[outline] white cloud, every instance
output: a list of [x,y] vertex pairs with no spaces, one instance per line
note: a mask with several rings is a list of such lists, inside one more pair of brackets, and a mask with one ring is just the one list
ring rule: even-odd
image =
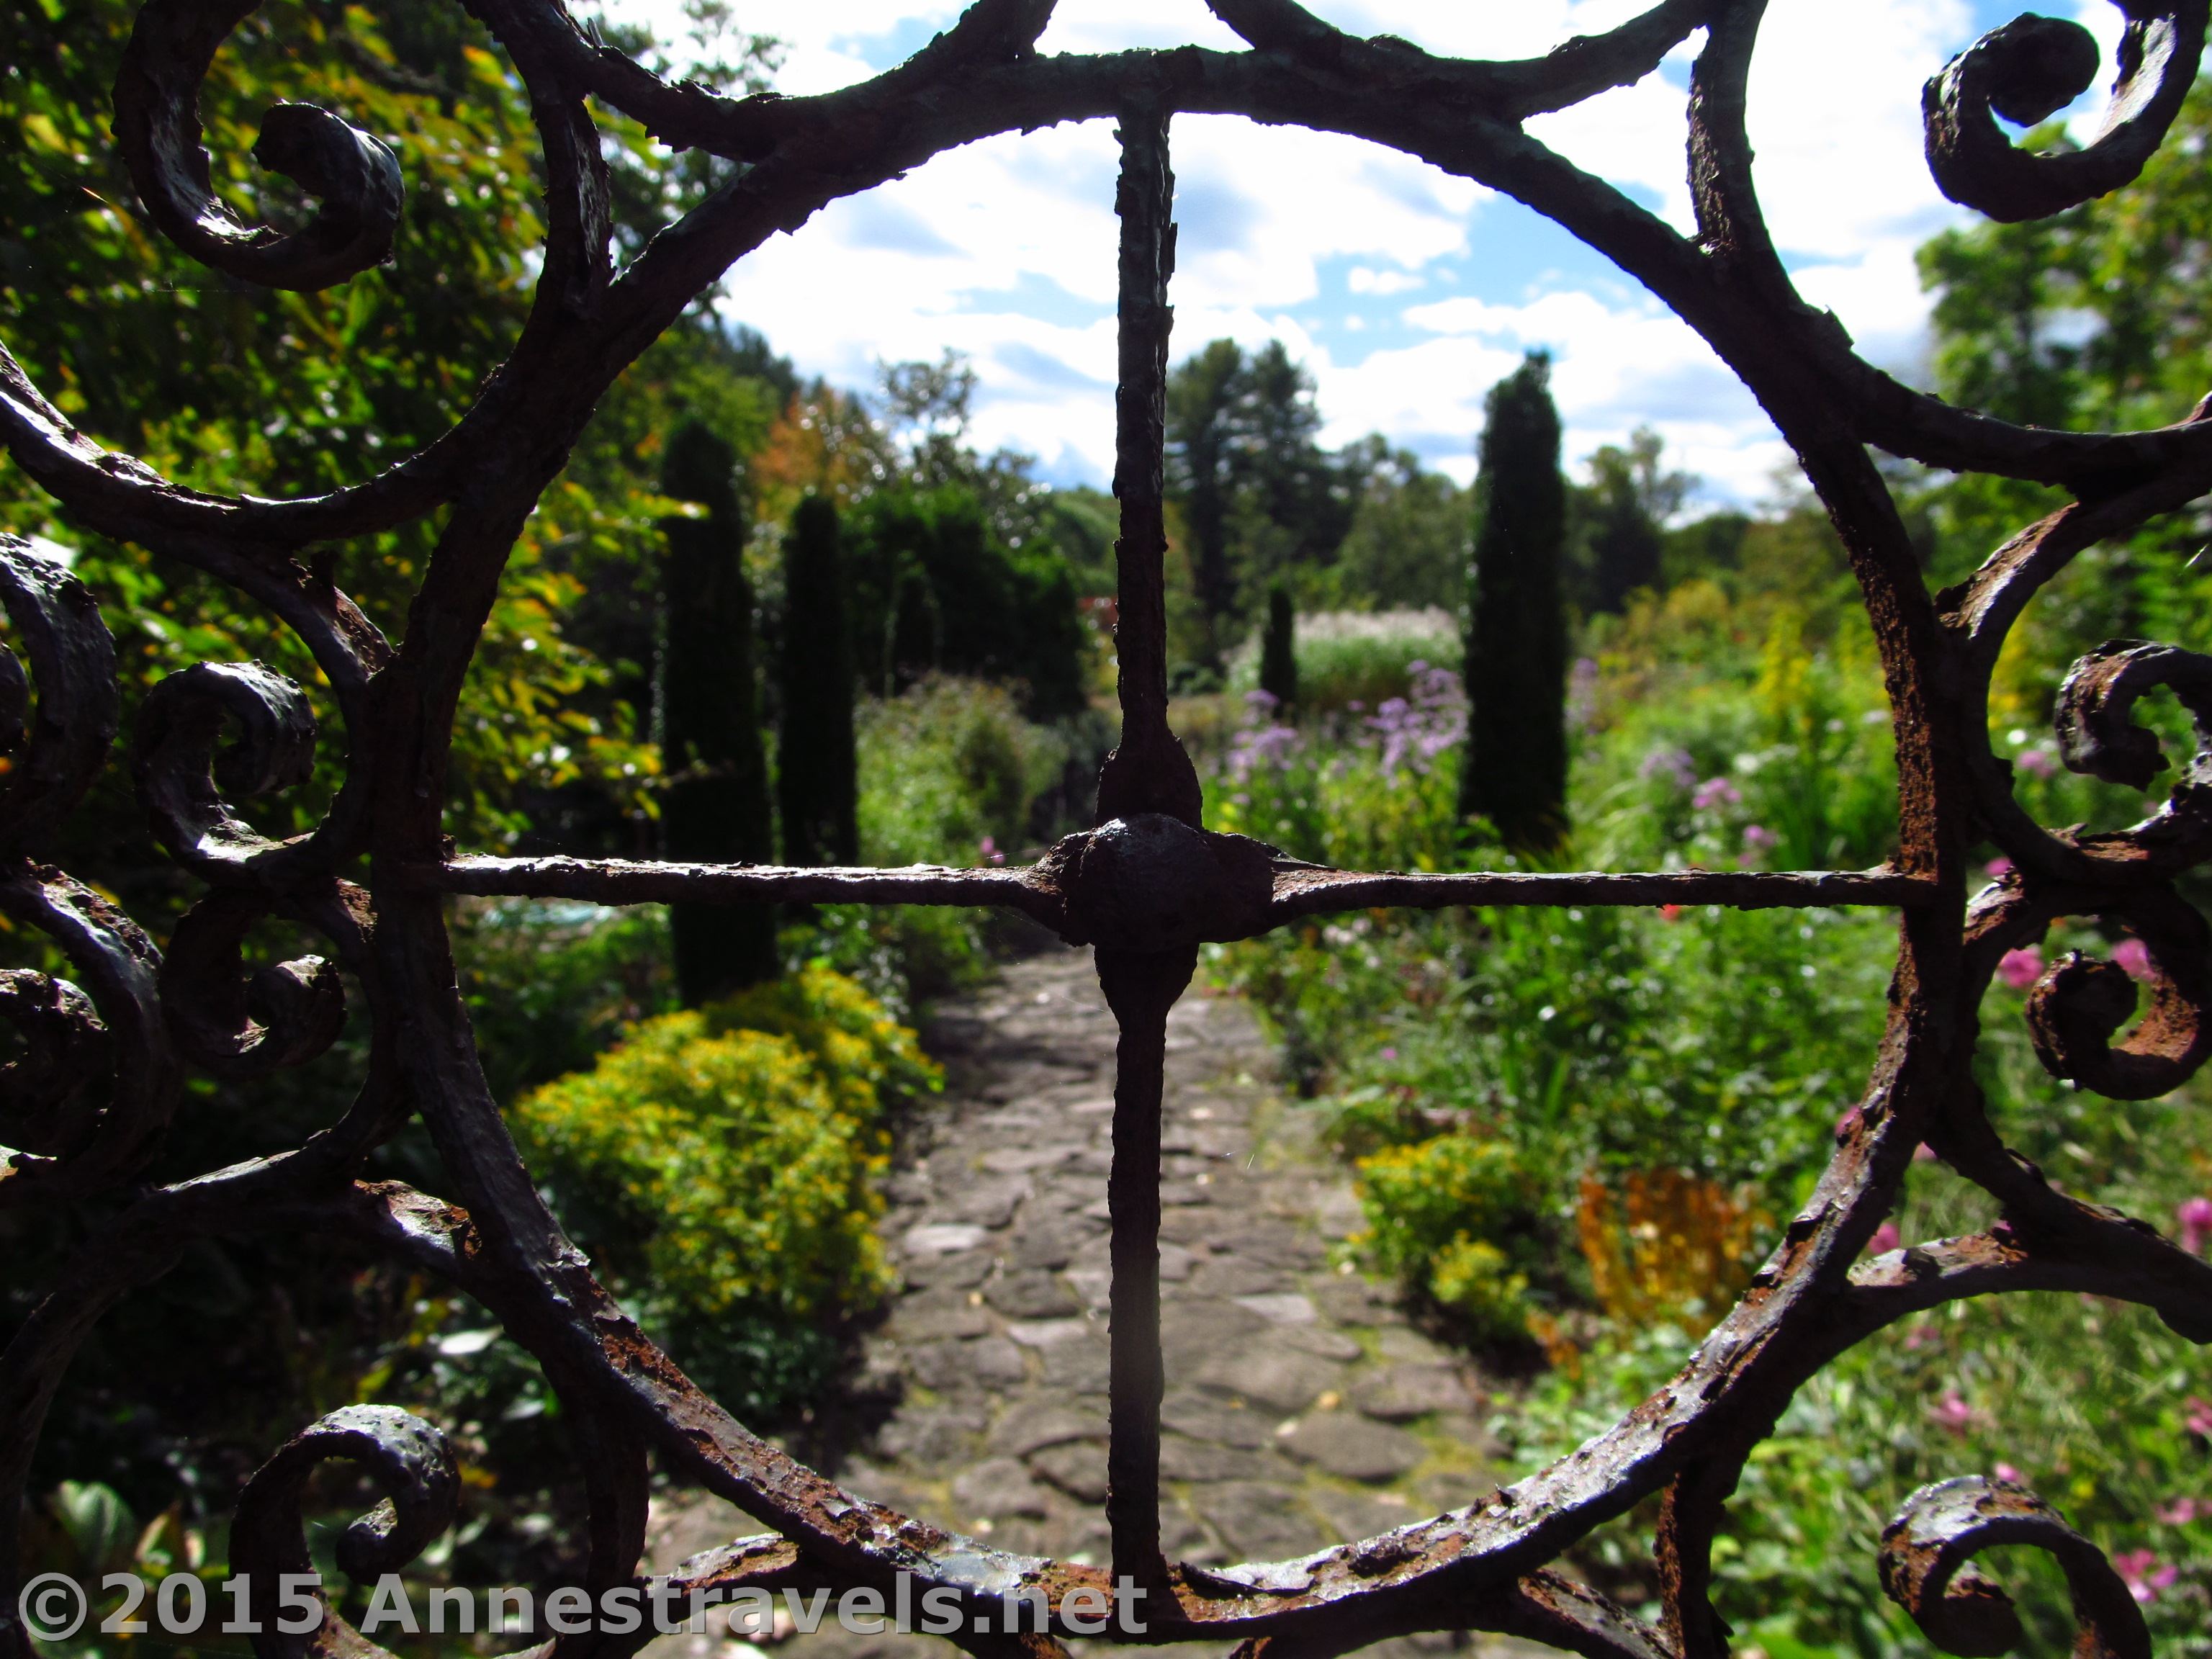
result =
[[[1378,429],[1466,475],[1484,391],[1533,343],[1551,347],[1571,459],[1647,421],[1723,494],[1762,495],[1780,447],[1749,397],[1684,325],[1593,260],[1560,262],[1522,209],[1413,160],[1341,137],[1214,117],[1183,117],[1175,124],[1181,259],[1175,291],[1178,351],[1224,335],[1252,345],[1279,337],[1314,370],[1332,441]],[[902,180],[831,206],[793,236],[776,238],[732,272],[731,307],[809,372],[866,386],[878,362],[968,351],[981,374],[977,437],[1037,452],[1057,475],[1102,481],[1111,465],[1115,149],[1107,122],[994,139],[935,159]],[[1997,0],[1772,0],[1754,68],[1749,116],[1769,221],[1809,301],[1835,309],[1869,357],[1891,367],[1918,360],[1926,313],[1911,254],[1917,243],[1959,216],[1936,193],[1920,155],[1918,88]],[[1533,133],[1686,228],[1685,54],[1640,82],[1531,124]],[[1316,10],[1356,33],[1395,33],[1436,51],[1494,56],[1534,54],[1636,15],[1648,0],[1526,0],[1510,7],[1392,0],[1319,0]],[[742,21],[787,40],[786,91],[845,84],[894,62],[958,15],[951,0],[845,0],[836,6],[757,0]],[[1199,0],[1064,0],[1041,45],[1050,52],[1238,43]],[[631,15],[672,13],[675,0],[623,0]]]
[[1404,271],[1380,271],[1364,265],[1354,267],[1347,275],[1347,289],[1353,294],[1370,294],[1386,296],[1419,289],[1425,285],[1424,277]]
[[[1601,442],[1620,443],[1639,424],[1656,428],[1682,464],[1698,472],[1719,493],[1738,498],[1759,494],[1785,453],[1749,394],[1688,327],[1654,302],[1609,303],[1591,294],[1562,290],[1515,307],[1460,297],[1413,307],[1405,314],[1410,325],[1438,337],[1433,344],[1375,355],[1343,378],[1346,401],[1406,421],[1412,411],[1389,404],[1429,396],[1438,383],[1462,388],[1451,410],[1457,428],[1471,434],[1480,426],[1482,393],[1533,348],[1555,349],[1553,388],[1566,429],[1566,459],[1577,464]],[[1472,466],[1471,448],[1453,469],[1463,477]]]

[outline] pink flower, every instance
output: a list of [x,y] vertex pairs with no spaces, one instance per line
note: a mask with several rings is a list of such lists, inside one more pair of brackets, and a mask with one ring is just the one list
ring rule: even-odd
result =
[[2017,757],[2017,766],[2039,779],[2048,779],[2056,774],[2056,763],[2049,750],[2040,748],[2027,750]]
[[1941,1335],[1938,1328],[1931,1322],[1923,1321],[1915,1323],[1907,1329],[1905,1339],[1905,1345],[1908,1352],[1915,1352],[1936,1343]]
[[2165,1525],[2189,1525],[2202,1516],[2212,1519],[2212,1504],[2202,1503],[2194,1498],[2183,1498],[2154,1511],[2154,1518]]
[[1846,1107],[1838,1116],[1835,1123],[1835,1133],[1839,1139],[1854,1131],[1857,1126],[1860,1115],[1860,1105],[1856,1103]]
[[2033,985],[2042,975],[2045,965],[2039,950],[2033,946],[2008,951],[2000,960],[1997,968],[1998,975],[2013,989],[2023,990]]
[[1938,1425],[1962,1437],[1979,1423],[1982,1414],[1965,1401],[1956,1389],[1948,1390],[1938,1403],[1929,1408],[1929,1414]]
[[2186,1200],[2177,1208],[2177,1219],[2180,1229],[2182,1247],[2193,1254],[2204,1255],[2208,1240],[2212,1240],[2212,1197],[2199,1195]]
[[996,866],[1003,866],[1006,860],[1005,853],[997,848],[994,836],[986,834],[981,840],[978,848],[979,856],[987,863]]
[[1741,791],[1725,776],[1716,776],[1698,786],[1692,797],[1692,806],[1698,810],[1711,810],[1717,807],[1740,805],[1742,799]]
[[1937,1161],[1938,1156],[1931,1146],[1923,1142],[1916,1147],[1913,1156],[1913,1163],[1930,1163]]
[[2132,979],[2139,982],[2147,982],[2156,976],[2147,945],[2139,939],[2130,937],[2120,941],[2111,951],[2111,960],[2124,969]]
[[2012,872],[2014,866],[2008,858],[2000,855],[1989,861],[1985,867],[1986,872],[1992,879],[2001,878]]
[[1893,1221],[1883,1221],[1871,1237],[1866,1248],[1869,1254],[1880,1255],[1898,1249],[1901,1244],[1901,1233]]
[[1385,1046],[1379,1052],[1380,1058],[1386,1061],[1395,1060],[1399,1053],[1394,1046]]
[[2199,1397],[2192,1396],[2185,1401],[2185,1425],[2191,1433],[2212,1440],[2212,1404]]
[[2160,1565],[2154,1553],[2147,1548],[2116,1553],[2111,1560],[2136,1601],[2147,1605],[2156,1600],[2158,1592],[2174,1583],[2179,1570],[2171,1564]]
[[1994,1479],[2001,1482],[2014,1485],[2025,1485],[2024,1476],[2019,1469],[2008,1462],[2000,1462],[1995,1465],[1992,1473]]
[[1753,823],[1745,827],[1741,836],[1747,848],[1757,851],[1762,851],[1776,846],[1778,838],[1774,832],[1758,823]]

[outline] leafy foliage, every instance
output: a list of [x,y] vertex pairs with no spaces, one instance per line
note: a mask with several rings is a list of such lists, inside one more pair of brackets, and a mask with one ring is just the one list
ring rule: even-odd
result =
[[1526,1334],[1531,1279],[1545,1276],[1559,1254],[1549,1233],[1544,1190],[1508,1142],[1449,1133],[1413,1144],[1385,1147],[1358,1161],[1361,1194],[1370,1227],[1363,1240],[1380,1267],[1413,1279],[1432,1300],[1463,1320],[1476,1340],[1493,1343]]
[[[520,1145],[568,1227],[660,1326],[678,1360],[770,1412],[789,1405],[788,1391],[814,1379],[834,1351],[822,1340],[842,1317],[872,1306],[891,1281],[873,1225],[884,1203],[873,1181],[887,1162],[887,1113],[896,1098],[939,1087],[939,1077],[913,1036],[853,981],[819,964],[799,973],[707,1007],[661,1015],[635,1025],[589,1070],[550,1082],[521,1098],[509,1112]],[[757,1366],[763,1354],[785,1356],[763,1376]]]
[[1048,549],[1013,547],[993,532],[979,495],[963,486],[950,483],[929,490],[881,492],[856,509],[849,523],[854,622],[864,680],[882,695],[893,695],[933,673],[1010,680],[1023,686],[1027,711],[1044,720],[1070,714],[1085,706],[1087,641],[1078,612],[1073,576],[1065,562]]

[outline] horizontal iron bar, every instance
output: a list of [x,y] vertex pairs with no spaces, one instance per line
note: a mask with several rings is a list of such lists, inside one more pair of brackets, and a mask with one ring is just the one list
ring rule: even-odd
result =
[[1277,923],[1310,915],[1376,908],[1522,907],[1583,905],[1631,907],[1714,904],[1739,908],[1876,906],[1909,908],[1934,902],[1941,890],[1934,878],[1881,869],[1862,872],[1713,872],[1690,870],[1655,872],[1495,872],[1405,873],[1346,872],[1280,860],[1276,864],[1270,915]]
[[[882,905],[994,906],[1018,911],[1056,931],[1066,931],[1070,920],[1065,898],[1044,865],[963,869],[940,866],[796,868],[759,865],[472,856],[449,860],[430,879],[442,890],[482,896],[559,897],[613,904],[682,901],[696,902],[842,902]],[[1881,869],[1862,872],[1461,872],[1425,873],[1346,872],[1279,858],[1274,861],[1266,921],[1271,927],[1317,914],[1386,908],[1719,905],[1737,908],[1875,906],[1909,908],[1934,902],[1940,889],[1931,878]]]
[[611,904],[651,902],[785,902],[951,906],[995,906],[1017,909],[1056,929],[1063,916],[1059,895],[1030,879],[1030,866],[963,869],[923,865],[898,867],[787,867],[751,864],[471,856],[447,861],[433,878],[434,884],[447,891],[483,896],[562,897]]

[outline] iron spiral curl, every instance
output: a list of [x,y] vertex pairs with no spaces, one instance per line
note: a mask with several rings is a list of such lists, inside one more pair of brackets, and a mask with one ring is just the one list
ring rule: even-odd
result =
[[[1463,60],[1342,32],[1291,0],[1209,0],[1245,48],[1068,56],[1038,50],[1053,0],[981,0],[906,64],[836,93],[742,98],[665,80],[583,32],[556,0],[471,0],[529,94],[544,155],[548,233],[531,313],[510,357],[444,434],[357,485],[290,501],[190,490],[82,434],[0,349],[0,441],[74,522],[213,573],[301,635],[347,721],[342,782],[321,825],[284,842],[254,831],[234,801],[307,781],[319,757],[304,692],[259,664],[197,665],[155,689],[132,736],[139,793],[165,846],[204,891],[162,957],[116,904],[35,857],[109,762],[119,717],[112,643],[84,586],[23,540],[0,538],[0,595],[31,662],[0,653],[0,910],[56,942],[75,975],[0,975],[0,1011],[28,1040],[1,1081],[0,1205],[104,1200],[111,1213],[0,1357],[0,1518],[18,1514],[40,1426],[72,1355],[98,1319],[199,1237],[319,1231],[444,1278],[491,1311],[560,1393],[591,1496],[589,1578],[627,1583],[642,1550],[647,1455],[774,1528],[692,1564],[698,1581],[879,1585],[902,1571],[975,1607],[1107,1583],[1102,1567],[1015,1556],[853,1495],[740,1425],[645,1339],[559,1230],[514,1150],[477,1060],[444,930],[446,894],[1002,904],[1097,946],[1124,1028],[1115,1133],[1138,1155],[1156,1131],[1163,1015],[1187,980],[1193,945],[1371,903],[1888,904],[1901,916],[1895,998],[1864,1095],[1804,1210],[1680,1376],[1566,1461],[1435,1517],[1299,1560],[1206,1569],[1162,1559],[1141,1506],[1158,1440],[1158,1332],[1116,1330],[1115,1562],[1164,1592],[1152,1639],[1237,1638],[1251,1659],[1329,1656],[1429,1628],[1510,1630],[1602,1659],[1718,1659],[1728,1634],[1711,1601],[1711,1548],[1741,1468],[1798,1388],[1848,1346],[1910,1312],[1992,1291],[2067,1288],[2141,1301],[2189,1341],[2212,1341],[2212,1269],[2144,1226],[2072,1200],[2002,1145],[1971,1077],[1981,994],[2001,957],[2067,915],[2124,921],[2156,969],[2142,1020],[2107,963],[2062,961],[2029,1002],[2037,1050],[2057,1073],[2123,1098],[2171,1090],[2205,1058],[2208,929],[2172,884],[2212,852],[2201,756],[2159,815],[2124,833],[2092,837],[2033,824],[1988,744],[1987,683],[2007,631],[2041,587],[2082,550],[2212,492],[2212,422],[2203,407],[2145,432],[2050,432],[1951,407],[1885,376],[1796,290],[1765,229],[1744,117],[1762,0],[1662,0],[1618,27],[1527,60]],[[1852,556],[1891,687],[1900,780],[1899,859],[1880,872],[1433,876],[1322,870],[1198,828],[1197,781],[1165,715],[1158,403],[1174,252],[1171,125],[1180,114],[1231,114],[1363,137],[1505,193],[1548,216],[1648,287],[1738,373],[1793,447]],[[441,821],[456,700],[514,538],[614,379],[735,262],[823,209],[958,145],[1069,120],[1121,123],[1122,732],[1097,825],[1030,871],[810,871],[451,856]],[[240,281],[318,289],[399,256],[399,158],[381,141],[304,104],[270,111],[255,154],[319,198],[317,216],[292,234],[243,224],[215,198],[199,141],[198,93],[252,0],[149,0],[115,90],[115,131],[149,220],[187,254]],[[2106,129],[2077,154],[2029,155],[1996,124],[2045,116],[2094,77],[2095,52],[2075,25],[2025,17],[1983,38],[1927,85],[1928,164],[1947,193],[1997,218],[2037,218],[2127,185],[2158,148],[2199,67],[2207,0],[2130,0]],[[2013,1629],[1965,1559],[1990,1542],[2028,1541],[2060,1555],[2092,1638],[2118,1659],[2144,1650],[2111,1566],[2030,1493],[1957,1481],[1917,1495],[1883,1541],[1883,1580],[1940,1645],[1990,1653]],[[240,1498],[236,1560],[258,1574],[299,1568],[301,1482],[327,1456],[364,1462],[392,1494],[341,1553],[349,1571],[389,1571],[451,1519],[458,1491],[436,1429],[387,1407],[333,1413],[276,1452]],[[361,983],[374,1036],[355,1109],[301,1148],[165,1187],[125,1188],[161,1143],[188,1065],[231,1076],[296,1065],[328,1048],[346,1013],[339,965]],[[1686,235],[1528,132],[1528,119],[1638,81],[1683,47],[1694,52],[1688,155],[1698,225]],[[1999,550],[1962,588],[1932,598],[1869,447],[1932,465],[2061,486],[2075,501]],[[2212,705],[2208,659],[2173,647],[2115,641],[2076,670],[2059,713],[2068,763],[2140,787],[2159,757],[2129,711],[2152,684]],[[617,272],[593,100],[743,169]],[[307,549],[440,514],[439,542],[394,647],[309,562]],[[2001,1203],[2001,1226],[1860,1261],[1923,1140]],[[1643,1623],[1547,1566],[1594,1527],[1656,1497],[1663,1621]],[[1114,1175],[1117,1312],[1147,1309],[1142,1157]],[[446,1198],[360,1178],[368,1150],[416,1115],[442,1160]],[[313,927],[333,950],[246,975],[240,942],[271,915]],[[268,1659],[368,1648],[329,1613],[315,1632],[264,1638]],[[0,1559],[0,1655],[28,1659],[12,1558]],[[1966,854],[1987,833],[2016,868],[1970,897]],[[982,1659],[1012,1659],[1007,1644],[963,1638]]]

